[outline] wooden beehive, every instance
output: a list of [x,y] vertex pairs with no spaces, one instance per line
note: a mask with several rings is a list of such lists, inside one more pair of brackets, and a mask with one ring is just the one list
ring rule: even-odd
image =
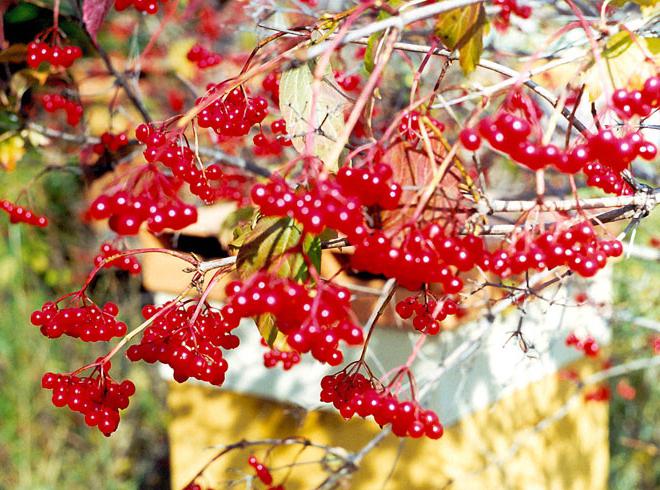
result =
[[[585,376],[596,367],[562,344],[567,331],[587,331],[602,343],[609,341],[608,327],[595,308],[564,308],[562,298],[555,298],[554,306],[528,305],[525,331],[537,357],[522,352],[515,340],[505,342],[519,322],[514,309],[505,312],[485,330],[478,317],[427,342],[414,369],[422,381],[425,373],[435,373],[449,353],[474,337],[479,339],[474,352],[446,369],[425,404],[438,412],[447,430],[441,441],[407,440],[403,443],[389,435],[362,463],[349,488],[362,489],[380,488],[387,478],[390,488],[575,488],[604,489],[607,481],[608,447],[607,404],[577,402],[556,423],[541,423],[556,416],[574,391],[571,384],[557,376],[559,369],[575,369]],[[335,412],[324,410],[318,399],[320,377],[337,370],[306,360],[288,372],[264,369],[261,360],[262,349],[258,330],[248,321],[236,331],[241,339],[241,348],[226,353],[230,369],[222,390],[197,383],[170,384],[169,406],[171,413],[170,433],[173,488],[182,488],[215,452],[208,446],[229,444],[242,439],[261,439],[300,435],[325,444],[357,451],[380,430],[372,421],[356,420],[345,422]],[[396,327],[396,318],[391,307],[382,317],[370,348],[374,370],[381,373],[405,362],[415,338],[410,331]],[[144,286],[155,293],[157,302],[165,301],[187,287],[190,277],[179,260],[163,254],[149,254],[143,258]],[[200,223],[184,231],[189,246],[199,240],[213,240],[230,207],[220,206],[201,210]],[[245,468],[245,453],[235,453],[221,459],[207,471],[209,485],[226,479],[230,468]],[[311,467],[293,472],[286,489],[315,488],[324,475]],[[611,295],[607,272],[587,288],[594,303],[607,303]],[[378,278],[365,281],[343,274],[338,280],[351,283],[358,290],[378,289],[383,284]],[[326,250],[323,261],[323,273],[327,278],[341,268],[342,258]],[[363,319],[369,315],[374,296],[357,293],[356,312]],[[287,465],[292,459],[292,449],[273,452],[271,466]],[[149,234],[141,236],[142,246],[162,246],[162,242]],[[216,302],[223,301],[223,283],[209,296]]]

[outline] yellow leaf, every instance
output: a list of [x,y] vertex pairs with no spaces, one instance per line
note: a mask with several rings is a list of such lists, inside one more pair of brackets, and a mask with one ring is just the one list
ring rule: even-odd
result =
[[191,38],[184,38],[173,41],[170,46],[168,51],[167,60],[170,67],[176,73],[184,78],[193,78],[197,72],[197,69],[195,65],[187,59],[187,54],[195,43],[195,40]]
[[488,26],[484,8],[482,4],[477,4],[449,11],[438,16],[435,28],[435,32],[449,49],[459,51],[459,62],[464,73],[469,74],[475,69],[483,50],[483,38]]
[[655,46],[653,39],[637,38],[636,42],[632,42],[628,34],[624,32],[620,32],[611,37],[606,44],[603,54],[602,67],[595,63],[583,74],[583,81],[588,92],[590,101],[594,101],[602,95],[603,86],[606,82],[603,78],[603,70],[610,79],[615,89],[622,88],[629,88],[640,89],[646,79],[656,74],[655,65],[647,60],[646,54],[650,53],[655,57],[656,65],[660,58],[654,50]]
[[1,140],[0,143],[0,164],[5,170],[10,171],[14,170],[18,161],[25,155],[24,142],[20,136],[15,135]]

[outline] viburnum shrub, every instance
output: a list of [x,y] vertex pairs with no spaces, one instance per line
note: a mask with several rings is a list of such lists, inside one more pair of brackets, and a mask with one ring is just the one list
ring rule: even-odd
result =
[[[657,204],[658,191],[652,187],[656,158],[660,77],[652,43],[636,2],[551,2],[455,0],[397,3],[368,0],[347,3],[340,12],[316,1],[232,2],[215,7],[211,2],[135,0],[73,2],[60,12],[65,0],[53,2],[53,27],[11,42],[3,58],[11,83],[4,83],[2,105],[15,123],[6,136],[60,149],[68,164],[47,163],[25,189],[4,188],[0,206],[12,222],[44,227],[49,223],[31,204],[33,184],[47,171],[75,170],[91,185],[78,218],[100,225],[106,236],[99,250],[84,258],[92,268],[82,289],[44,304],[30,319],[49,338],[68,336],[84,342],[117,342],[98,361],[69,373],[45,374],[42,385],[52,391],[53,403],[83,414],[87,423],[109,436],[135,390],[132,381],[115,382],[109,375],[111,358],[124,352],[130,361],[166,364],[180,384],[191,378],[217,386],[236,374],[225,357],[228,350],[244,351],[238,334],[258,327],[264,356],[253,361],[295,377],[300,364],[322,363],[332,372],[319,380],[320,399],[346,419],[362,417],[399,437],[439,439],[444,429],[427,396],[437,376],[426,372],[421,386],[415,378],[415,363],[426,339],[437,343],[465,317],[491,319],[509,306],[524,315],[527,301],[555,302],[542,294],[547,286],[567,287],[571,275],[589,279],[625,253],[622,240]],[[183,262],[191,286],[169,302],[143,306],[143,323],[128,330],[114,302],[94,303],[90,287],[102,271],[113,269],[139,274],[138,254],[164,253]],[[235,209],[223,225],[231,236],[227,257],[205,257],[168,248],[136,248],[132,236],[150,234],[171,245],[195,226],[207,227],[216,204]],[[415,340],[407,362],[385,373],[366,355],[384,314]],[[250,478],[265,488],[285,488],[281,468],[269,469],[253,453],[248,460]],[[566,346],[598,359],[603,349],[588,331],[564,335]],[[356,300],[365,290],[374,298],[366,321]],[[605,384],[584,395],[587,400],[606,401],[611,393]],[[89,80],[101,75],[113,81],[101,90],[89,86]],[[329,274],[322,265],[334,253],[340,270]],[[186,488],[209,488],[199,473]],[[347,460],[338,475],[352,471],[361,457]],[[524,353],[529,349],[520,327],[514,332]],[[280,443],[312,447],[312,442],[293,438]],[[208,300],[215,289],[225,298],[221,306]],[[633,220],[623,231],[608,222]],[[252,448],[246,440],[225,450]],[[370,286],[354,286],[355,278],[368,279]],[[278,446],[277,441],[261,442],[253,446]],[[105,36],[119,36],[119,42],[107,43]]]

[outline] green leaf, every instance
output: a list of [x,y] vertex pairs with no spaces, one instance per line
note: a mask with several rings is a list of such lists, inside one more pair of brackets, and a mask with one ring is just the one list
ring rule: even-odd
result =
[[[343,110],[346,103],[346,98],[342,91],[337,87],[332,70],[329,64],[319,86],[315,104],[314,117],[312,117],[313,75],[314,65],[310,62],[284,72],[280,81],[279,94],[280,108],[282,115],[286,122],[287,130],[292,137],[292,144],[299,153],[304,154],[305,150],[305,136],[310,133],[314,133],[314,140],[310,150],[312,154],[320,159],[330,171],[336,171],[338,167],[338,160],[332,157],[334,144],[343,130],[344,124]],[[315,121],[313,126],[310,121]]]
[[[316,269],[320,271],[321,263],[321,239],[317,236],[306,235],[301,246],[302,251],[290,251],[300,244],[302,236],[299,227],[292,218],[262,217],[251,230],[242,235],[242,244],[239,249],[237,260],[237,270],[240,277],[245,278],[250,276],[260,269],[267,269],[283,277],[290,278],[298,282],[304,282],[309,278],[309,272],[305,256]],[[259,315],[255,320],[256,325],[262,337],[271,347],[275,346],[280,350],[287,350],[285,336],[279,332],[275,319],[271,314]],[[286,252],[290,253],[283,257]]]
[[487,32],[488,26],[483,3],[449,11],[438,16],[435,28],[435,32],[449,49],[459,51],[459,62],[464,73],[469,74],[476,68],[483,50],[483,36]]
[[299,254],[293,254],[285,258],[280,257],[286,252],[299,244],[301,237],[301,231],[292,218],[264,217],[259,220],[253,228],[242,236],[242,242],[238,252],[236,264],[238,274],[242,278],[247,278],[259,270],[266,268],[270,269],[275,268],[275,272],[284,277],[295,277],[298,273],[297,268],[301,266],[300,261],[304,267],[304,262],[301,257],[295,257]]

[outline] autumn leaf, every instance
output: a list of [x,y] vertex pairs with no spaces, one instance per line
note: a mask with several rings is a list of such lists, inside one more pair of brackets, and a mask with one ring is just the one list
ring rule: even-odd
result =
[[634,43],[628,33],[622,31],[612,36],[607,40],[603,53],[603,65],[599,66],[595,61],[590,68],[585,72],[582,78],[590,101],[595,101],[603,94],[603,76],[609,76],[615,89],[627,87],[639,89],[643,86],[645,80],[655,75],[655,68],[653,64],[647,62],[647,52],[659,60],[657,45],[654,38],[637,37]]
[[15,169],[17,162],[25,155],[24,140],[19,135],[15,135],[2,139],[0,142],[0,167],[8,171],[11,171]]
[[106,16],[114,2],[114,0],[84,0],[82,8],[83,15],[83,19],[87,32],[89,33],[93,40],[96,40],[98,32]]
[[314,142],[310,152],[320,159],[330,171],[337,171],[338,165],[336,158],[331,157],[334,145],[344,127],[343,111],[346,101],[342,91],[335,84],[332,70],[329,64],[319,86],[313,115],[311,103],[313,94],[313,66],[310,62],[284,72],[280,80],[279,94],[280,108],[282,115],[286,122],[287,130],[292,137],[292,144],[299,153],[303,154],[305,150],[305,137],[309,132],[314,132]]
[[483,35],[487,33],[488,25],[483,4],[477,4],[449,11],[438,16],[435,28],[435,32],[449,49],[459,51],[459,62],[464,73],[469,74],[476,68],[483,50]]
[[[309,276],[309,271],[303,253],[314,267],[319,271],[321,266],[321,243],[319,238],[308,235],[303,238],[299,225],[291,218],[263,217],[256,222],[250,231],[244,231],[237,239],[236,245],[240,244],[236,264],[237,272],[241,278],[251,277],[257,270],[267,269],[276,274],[300,282],[307,280]],[[271,314],[264,314],[256,318],[255,322],[263,338],[271,347],[277,344],[279,350],[285,349],[283,335],[279,333],[275,319]],[[295,250],[301,244],[302,252]]]

